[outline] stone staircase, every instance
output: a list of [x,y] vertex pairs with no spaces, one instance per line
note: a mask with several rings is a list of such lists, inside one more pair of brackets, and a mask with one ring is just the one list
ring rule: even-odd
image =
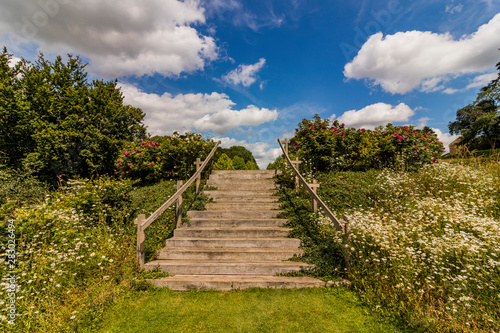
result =
[[291,277],[275,276],[276,274],[297,271],[302,267],[311,266],[305,263],[286,261],[295,254],[300,254],[298,239],[286,238],[290,229],[282,227],[286,220],[275,218],[279,212],[273,177],[277,171],[213,171],[206,185],[217,189],[203,191],[214,199],[214,203],[207,204],[205,211],[188,211],[190,221],[174,231],[174,236],[166,241],[166,247],[161,250],[156,260],[146,264],[146,269],[152,269],[159,266],[161,270],[175,275],[169,277],[149,281],[157,286],[168,287],[173,290],[209,289],[224,290],[252,288],[253,287],[294,288],[325,286],[324,282],[310,277]]

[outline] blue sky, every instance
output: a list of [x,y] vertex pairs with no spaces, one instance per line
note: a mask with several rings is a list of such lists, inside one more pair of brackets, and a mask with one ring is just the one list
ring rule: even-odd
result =
[[276,139],[291,137],[299,121],[318,113],[321,117],[335,119],[357,128],[371,128],[388,123],[432,127],[446,145],[455,138],[448,133],[447,124],[455,119],[456,110],[472,102],[480,88],[498,75],[494,67],[500,59],[500,1],[437,0],[417,1],[252,0],[184,0],[115,1],[93,0],[49,0],[29,1],[7,0],[0,3],[0,39],[16,57],[34,60],[40,50],[51,60],[55,55],[78,54],[89,63],[87,68],[92,78],[118,79],[126,103],[142,108],[146,115],[145,122],[151,135],[167,135],[175,131],[196,131],[222,141],[224,146],[241,145],[251,149],[263,169],[280,154]]

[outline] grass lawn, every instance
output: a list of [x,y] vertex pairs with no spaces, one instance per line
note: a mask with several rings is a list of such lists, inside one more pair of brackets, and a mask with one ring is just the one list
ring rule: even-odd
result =
[[362,306],[353,293],[341,288],[315,288],[311,289],[282,290],[270,289],[253,289],[224,292],[218,291],[204,291],[176,292],[166,289],[150,291],[131,297],[108,310],[104,317],[101,332],[305,332],[401,332],[408,331]]

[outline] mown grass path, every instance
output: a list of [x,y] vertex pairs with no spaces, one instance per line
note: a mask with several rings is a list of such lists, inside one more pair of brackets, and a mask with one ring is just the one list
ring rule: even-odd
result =
[[340,288],[313,288],[292,290],[258,289],[240,290],[227,292],[213,291],[174,292],[167,289],[148,292],[125,300],[109,310],[103,319],[101,332],[304,332],[407,332],[408,330],[381,317],[377,314],[362,306],[353,293]]

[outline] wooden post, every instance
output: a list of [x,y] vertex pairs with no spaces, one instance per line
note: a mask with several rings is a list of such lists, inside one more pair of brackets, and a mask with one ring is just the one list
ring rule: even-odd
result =
[[[291,161],[292,165],[298,170],[299,170],[299,164],[303,162],[301,161],[299,161],[297,157],[296,157],[294,161]],[[299,179],[297,175],[295,175],[295,189],[298,190],[299,186]]]
[[[178,228],[181,226],[182,222],[182,193],[178,198],[176,204],[176,227]],[[183,181],[182,180],[178,180],[177,183],[177,190],[178,190],[182,187],[183,183]]]
[[[201,173],[199,174],[196,180],[196,193],[199,193],[201,181]],[[197,172],[203,163],[200,158],[197,158],[195,162],[194,163],[196,166],[196,170]]]
[[287,138],[284,140],[285,148],[286,155],[288,155],[289,140]]
[[141,225],[145,220],[145,214],[139,214],[137,218],[136,218],[134,222],[137,226],[137,246],[136,250],[137,260],[141,268],[145,267],[144,266],[145,256],[144,250],[145,246],[145,233],[141,226]]
[[[315,194],[317,189],[320,185],[321,184],[317,182],[317,180],[313,179],[313,183],[308,185],[312,190]],[[312,199],[312,210],[314,214],[317,210],[317,202],[313,196]]]
[[344,256],[346,267],[348,274],[350,274],[351,263],[350,248],[349,250],[350,244],[350,233],[349,222],[348,218],[344,215],[343,216],[344,223],[343,230],[343,238],[344,252]]

